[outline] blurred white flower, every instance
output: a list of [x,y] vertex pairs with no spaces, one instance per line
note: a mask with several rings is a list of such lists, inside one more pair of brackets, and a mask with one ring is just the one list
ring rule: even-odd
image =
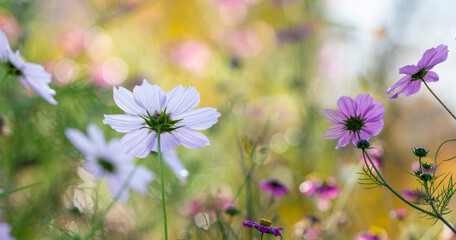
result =
[[[108,187],[113,197],[118,197],[118,200],[123,201],[127,200],[129,196],[129,190],[131,189],[141,194],[147,193],[147,185],[154,180],[155,175],[148,169],[142,166],[138,166],[135,172],[129,180],[129,176],[135,167],[132,156],[126,155],[122,152],[119,140],[115,139],[107,143],[101,130],[94,124],[90,124],[87,128],[88,138],[80,131],[76,129],[66,129],[65,133],[67,137],[72,143],[85,157],[86,161],[83,165],[84,169],[94,176],[95,179],[105,179]],[[126,183],[125,189],[122,189]]]
[[16,238],[15,238],[10,235],[11,233],[11,226],[7,223],[0,223],[0,239],[3,240],[16,240]]
[[56,94],[55,90],[51,89],[49,86],[52,80],[51,79],[52,75],[48,73],[44,70],[43,66],[37,64],[31,63],[27,63],[19,56],[19,51],[13,52],[4,33],[0,29],[0,60],[7,63],[8,71],[7,75],[13,76],[17,76],[23,86],[27,89],[30,87],[40,96],[51,104],[56,105],[57,101],[52,97]]

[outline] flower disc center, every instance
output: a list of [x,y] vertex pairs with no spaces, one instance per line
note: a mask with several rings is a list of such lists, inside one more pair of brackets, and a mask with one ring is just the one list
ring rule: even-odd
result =
[[100,158],[96,161],[101,165],[99,166],[103,166],[101,167],[108,172],[112,173],[115,172],[115,165],[110,162]]
[[412,77],[412,81],[424,79],[423,78],[426,76],[427,72],[425,68],[421,68],[423,69],[419,69],[421,70],[411,76]]
[[357,132],[361,130],[364,125],[363,119],[361,119],[357,117],[353,117],[351,118],[346,120],[345,127],[346,125],[347,130]]
[[259,221],[260,225],[264,226],[269,227],[272,225],[272,221],[265,219],[260,219]]

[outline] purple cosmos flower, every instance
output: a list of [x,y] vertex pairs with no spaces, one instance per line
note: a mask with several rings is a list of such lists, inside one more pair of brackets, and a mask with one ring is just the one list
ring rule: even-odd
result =
[[322,211],[326,211],[332,206],[331,201],[339,196],[340,190],[334,178],[329,177],[324,181],[318,178],[312,177],[300,184],[299,189],[302,194],[309,196],[317,196],[317,207]]
[[357,234],[355,240],[389,240],[389,239],[385,230],[377,227],[372,227],[368,230],[370,231],[365,231]]
[[340,97],[337,103],[338,111],[330,109],[323,109],[323,114],[326,120],[332,123],[336,123],[322,133],[322,137],[328,139],[333,139],[340,138],[336,149],[346,146],[351,141],[356,146],[359,140],[359,136],[363,139],[367,140],[371,137],[377,135],[382,129],[384,124],[383,122],[383,118],[385,114],[384,105],[379,102],[374,102],[374,98],[367,93],[358,95],[355,99],[345,96]]
[[70,141],[85,157],[87,161],[83,164],[83,168],[95,177],[95,179],[105,179],[110,192],[114,197],[120,195],[117,199],[124,201],[128,199],[129,195],[129,188],[141,194],[147,193],[147,185],[154,180],[154,174],[148,169],[141,166],[137,167],[136,171],[129,181],[127,186],[123,191],[122,187],[128,180],[129,176],[135,167],[133,156],[126,155],[122,152],[119,140],[115,139],[107,143],[101,130],[94,124],[90,124],[87,128],[87,137],[80,131],[76,129],[66,129],[65,134]]
[[418,190],[412,190],[414,191],[408,190],[404,190],[401,192],[404,197],[405,198],[410,201],[419,202],[425,201],[426,195],[425,193]]
[[260,182],[260,187],[262,190],[271,194],[275,197],[278,198],[289,193],[289,189],[281,182],[275,179],[267,179]]
[[51,79],[52,75],[46,72],[42,66],[37,64],[24,62],[20,56],[19,51],[13,52],[4,33],[0,29],[0,60],[7,63],[8,70],[8,74],[13,76],[17,76],[23,86],[27,89],[30,87],[40,96],[51,104],[56,105],[57,101],[52,97],[56,94],[55,90],[51,89],[49,86],[52,80]]
[[5,240],[16,240],[16,238],[12,237],[11,234],[11,226],[7,223],[0,223],[0,239]]
[[280,232],[281,231],[284,229],[282,228],[271,227],[272,223],[270,220],[261,219],[260,218],[259,223],[252,221],[243,221],[242,223],[245,229],[246,227],[258,229],[257,230],[261,233],[264,234],[272,234],[275,236],[280,236],[281,240],[282,238],[282,236]]
[[114,100],[119,107],[128,114],[123,114],[105,115],[104,124],[108,124],[115,130],[122,133],[127,133],[121,140],[122,146],[126,154],[131,154],[140,158],[144,158],[152,151],[157,152],[157,129],[153,123],[159,121],[163,121],[172,126],[162,129],[161,137],[161,152],[167,152],[181,144],[188,148],[197,149],[205,146],[210,145],[209,138],[196,130],[203,130],[208,128],[215,124],[220,115],[215,108],[206,107],[194,109],[199,103],[200,98],[199,94],[194,87],[189,87],[185,88],[180,85],[165,93],[159,86],[149,84],[145,79],[141,85],[137,86],[133,89],[133,93],[124,88],[119,87],[119,89],[113,88],[114,94]]
[[399,69],[399,74],[406,74],[406,76],[402,77],[399,81],[390,87],[386,92],[388,95],[398,88],[397,92],[390,96],[391,99],[396,99],[399,94],[403,93],[406,98],[416,93],[420,90],[421,86],[421,81],[430,82],[437,82],[439,78],[436,72],[430,71],[434,66],[446,60],[448,55],[448,47],[445,45],[440,45],[436,48],[432,48],[427,50],[423,55],[417,66],[413,65],[408,65],[403,67]]

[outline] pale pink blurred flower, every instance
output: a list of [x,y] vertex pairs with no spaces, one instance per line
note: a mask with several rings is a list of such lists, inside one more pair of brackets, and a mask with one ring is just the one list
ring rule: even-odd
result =
[[107,228],[111,230],[119,233],[126,234],[132,231],[134,226],[135,220],[135,214],[132,208],[126,204],[119,203],[115,203],[111,209],[110,209],[106,215],[105,224]]
[[226,43],[229,53],[235,57],[245,58],[257,56],[263,49],[263,45],[261,41],[257,35],[254,31],[250,29],[245,28],[233,32],[227,35],[225,39]]
[[[366,150],[369,155],[369,156],[377,169],[381,171],[383,167],[384,161],[383,156],[384,152],[383,148],[379,145],[373,144],[371,148],[367,149]],[[367,162],[367,167],[371,167],[371,163],[367,157],[367,155],[364,160],[362,153],[359,158],[360,162],[366,165]],[[370,170],[374,171],[373,169]]]
[[171,61],[179,67],[188,71],[194,74],[203,74],[207,69],[211,59],[211,53],[207,45],[203,43],[198,41],[191,40],[178,43],[172,46],[170,53],[170,57]]
[[18,22],[14,16],[3,13],[0,13],[0,29],[4,32],[8,39],[10,43],[15,44],[19,38],[21,38],[23,34],[23,32]]
[[441,233],[439,235],[438,239],[441,240],[456,240],[456,234],[452,232],[452,230],[446,226],[444,225],[443,224],[443,229]]
[[11,234],[11,230],[12,230],[11,226],[7,223],[0,223],[0,239],[3,240],[16,240],[16,238],[12,237]]
[[85,49],[85,40],[87,31],[84,29],[74,29],[72,30],[67,32],[63,35],[62,39],[62,43],[67,54],[74,57],[80,55]]
[[217,2],[217,6],[216,6],[220,16],[222,23],[229,26],[234,26],[238,25],[244,21],[246,17],[248,11],[249,5],[243,0],[216,0]]
[[180,213],[185,216],[194,216],[200,213],[204,213],[208,215],[211,221],[212,222],[216,220],[218,215],[222,215],[229,207],[234,207],[231,203],[231,197],[219,192],[208,195],[203,195],[198,197],[191,201],[189,205]]
[[389,215],[391,219],[398,220],[403,220],[407,215],[407,209],[405,208],[398,208],[400,209],[395,209],[391,211],[390,211]]

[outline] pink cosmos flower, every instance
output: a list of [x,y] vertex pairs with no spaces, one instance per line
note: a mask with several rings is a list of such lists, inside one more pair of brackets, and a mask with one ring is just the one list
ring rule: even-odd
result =
[[390,211],[389,215],[391,219],[398,220],[403,220],[407,215],[407,209],[405,208],[401,208],[397,209]]
[[355,99],[345,96],[340,97],[337,103],[338,111],[330,109],[323,109],[323,115],[326,120],[334,124],[322,133],[322,137],[328,139],[333,139],[340,138],[336,149],[346,146],[351,141],[356,146],[360,136],[363,140],[369,140],[369,138],[378,134],[382,129],[384,124],[383,122],[383,118],[385,114],[384,105],[380,102],[374,102],[374,98],[367,93],[358,95]]
[[[366,149],[366,150],[370,157],[376,168],[381,171],[383,167],[384,161],[383,157],[384,151],[382,147],[380,146],[374,146],[373,144],[372,148]],[[365,160],[362,154],[361,154],[359,159],[365,166],[367,162],[367,167],[371,168],[371,164],[366,155],[366,159]],[[370,170],[374,171],[373,169]]]
[[128,181],[129,176],[135,167],[133,156],[125,155],[121,150],[120,142],[116,139],[106,142],[102,132],[94,123],[87,126],[87,137],[80,131],[76,129],[66,129],[65,134],[72,144],[84,155],[86,160],[82,167],[96,178],[94,179],[105,179],[110,192],[113,197],[119,196],[119,200],[124,201],[128,199],[129,195],[129,188],[141,194],[147,193],[147,185],[154,180],[154,174],[148,169],[142,166],[137,167],[136,171],[129,181],[126,190],[122,189],[123,185]]
[[211,53],[207,45],[202,42],[189,40],[191,41],[185,41],[174,45],[170,52],[170,57],[173,63],[174,63],[181,68],[186,70],[194,74],[201,74],[205,72],[211,59]]
[[266,179],[260,182],[260,188],[264,191],[269,193],[275,197],[276,198],[278,198],[289,193],[289,190],[285,184],[275,179]]
[[309,179],[300,184],[299,189],[301,193],[307,196],[317,196],[317,207],[322,211],[328,211],[332,204],[331,201],[339,196],[340,190],[337,185],[336,181],[333,177],[329,177],[324,181],[318,178],[310,177]]
[[19,56],[19,51],[13,52],[6,37],[4,33],[0,29],[0,60],[6,62],[8,69],[8,75],[18,77],[22,85],[27,89],[31,87],[37,94],[50,103],[57,106],[57,101],[52,97],[56,94],[55,90],[51,89],[49,86],[52,80],[51,79],[52,75],[46,72],[42,66],[37,64],[31,63],[27,63]]
[[448,47],[445,45],[440,45],[436,48],[432,48],[427,50],[423,55],[421,59],[416,66],[414,65],[408,65],[403,67],[399,69],[399,74],[406,74],[406,76],[402,77],[399,81],[390,87],[386,92],[388,95],[398,88],[397,92],[390,96],[391,99],[396,99],[399,94],[403,93],[406,98],[416,93],[420,90],[421,86],[421,81],[430,82],[437,82],[439,78],[436,72],[430,71],[434,66],[446,60],[448,56]]
[[195,149],[210,145],[209,138],[196,130],[203,130],[208,128],[215,124],[220,115],[215,108],[206,107],[194,109],[199,103],[200,99],[199,94],[194,87],[189,87],[185,88],[180,85],[172,89],[166,93],[157,85],[150,85],[147,80],[143,80],[142,85],[134,87],[133,93],[122,87],[117,88],[113,87],[114,95],[114,101],[126,114],[105,115],[104,124],[108,124],[115,130],[122,133],[126,133],[121,140],[122,146],[126,154],[131,154],[140,158],[144,158],[152,151],[158,152],[157,139],[157,131],[155,123],[162,121],[172,126],[161,129],[161,152],[167,152],[171,150],[176,146],[183,145],[188,148]]

